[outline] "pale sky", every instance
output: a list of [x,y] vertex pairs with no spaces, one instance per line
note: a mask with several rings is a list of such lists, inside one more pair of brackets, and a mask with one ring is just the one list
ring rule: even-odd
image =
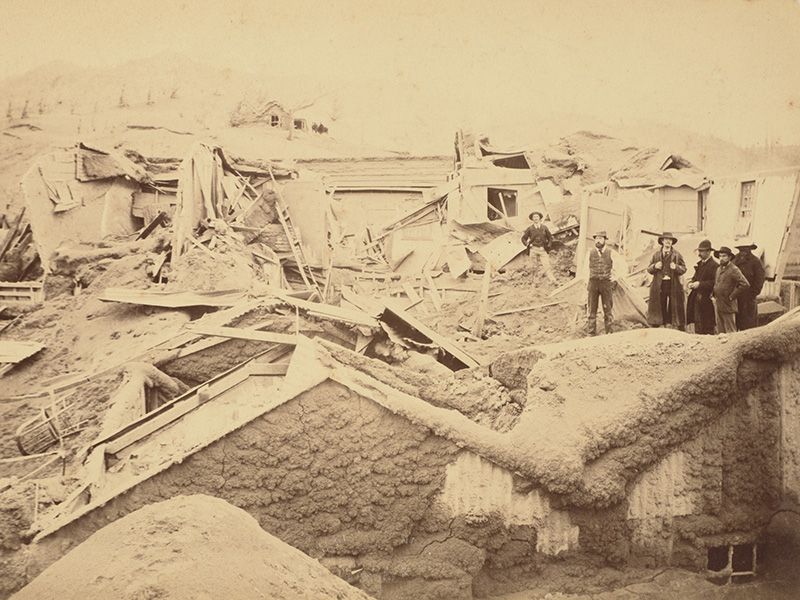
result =
[[468,122],[491,128],[596,122],[607,123],[662,122],[744,143],[762,142],[767,138],[785,143],[800,143],[800,4],[797,0],[641,0],[443,0],[437,4],[428,0],[343,0],[313,1],[201,0],[178,2],[167,0],[0,0],[0,80],[57,59],[83,66],[110,66],[167,52],[183,52],[202,62],[225,64],[237,69],[349,86],[362,99],[388,112],[423,111],[448,122]]

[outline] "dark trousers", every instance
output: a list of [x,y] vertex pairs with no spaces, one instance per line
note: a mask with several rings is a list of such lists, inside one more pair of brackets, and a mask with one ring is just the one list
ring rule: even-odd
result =
[[660,304],[662,319],[662,325],[666,326],[671,324],[672,320],[672,279],[662,280],[660,292]]
[[715,321],[715,310],[713,304],[710,299],[701,299],[697,298],[695,305],[695,313],[694,317],[695,329],[695,333],[699,334],[714,335],[716,323]]
[[739,331],[757,327],[757,303],[755,297],[748,293],[743,293],[737,299],[738,307],[738,311],[736,315],[736,326]]
[[613,297],[611,280],[605,279],[594,279],[590,278],[588,284],[588,305],[589,313],[587,325],[588,332],[592,334],[596,333],[596,324],[599,300],[601,297],[603,306],[604,322],[606,333],[610,333],[610,329],[612,321]]

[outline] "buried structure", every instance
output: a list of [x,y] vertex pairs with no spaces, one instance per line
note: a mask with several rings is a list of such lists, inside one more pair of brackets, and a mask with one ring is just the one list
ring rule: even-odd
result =
[[[720,581],[752,576],[770,543],[770,522],[778,512],[796,510],[800,496],[800,432],[794,418],[800,402],[800,320],[794,312],[759,330],[711,338],[662,329],[634,330],[603,338],[563,342],[502,355],[489,366],[461,369],[445,377],[392,367],[321,339],[275,338],[283,349],[264,352],[221,374],[211,358],[207,369],[213,378],[132,421],[107,428],[88,449],[82,484],[52,512],[37,521],[28,535],[34,539],[4,560],[31,578],[102,527],[144,506],[184,494],[204,494],[221,498],[251,514],[263,529],[319,561],[332,572],[377,598],[473,598],[542,584],[553,565],[572,565],[584,575],[605,565],[631,569],[673,565],[703,572]],[[151,388],[182,377],[180,362],[158,364],[163,374],[146,378]],[[118,402],[144,392],[142,379],[130,379],[118,395]],[[469,419],[489,406],[513,415],[513,419]],[[196,362],[188,379],[198,379]]]

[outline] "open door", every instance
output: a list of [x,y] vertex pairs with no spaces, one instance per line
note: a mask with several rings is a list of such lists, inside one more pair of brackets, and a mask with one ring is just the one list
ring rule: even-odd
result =
[[586,252],[593,242],[593,235],[598,231],[606,231],[608,238],[608,243],[617,249],[621,249],[624,245],[626,210],[624,203],[602,193],[590,193],[583,196],[580,225],[580,234],[575,258],[577,267],[576,274],[579,278],[584,276],[583,269]]

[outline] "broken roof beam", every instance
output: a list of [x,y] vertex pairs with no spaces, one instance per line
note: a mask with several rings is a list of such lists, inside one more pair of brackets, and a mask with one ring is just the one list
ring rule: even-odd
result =
[[234,327],[222,326],[196,325],[188,329],[190,332],[203,335],[236,339],[284,344],[291,345],[296,345],[299,336],[268,331],[261,331],[253,329],[243,329]]
[[363,312],[330,305],[312,302],[295,298],[285,293],[281,293],[276,290],[273,295],[285,303],[306,311],[311,315],[346,322],[356,325],[360,325],[376,329],[379,325],[378,320]]
[[37,353],[46,347],[42,344],[35,342],[1,341],[0,344],[0,377],[6,372],[13,368],[15,365]]
[[441,354],[436,360],[454,371],[466,368],[472,368],[480,366],[479,362],[470,356],[454,343],[425,325],[404,311],[403,307],[393,302],[384,301],[385,308],[380,320],[396,330],[403,328],[410,331],[407,337],[419,343],[436,345],[440,348]]
[[246,298],[247,292],[240,290],[224,290],[208,292],[194,292],[190,291],[178,292],[131,290],[120,288],[107,288],[99,297],[100,301],[125,303],[168,308],[182,308],[198,306],[217,307],[227,307],[235,305]]

